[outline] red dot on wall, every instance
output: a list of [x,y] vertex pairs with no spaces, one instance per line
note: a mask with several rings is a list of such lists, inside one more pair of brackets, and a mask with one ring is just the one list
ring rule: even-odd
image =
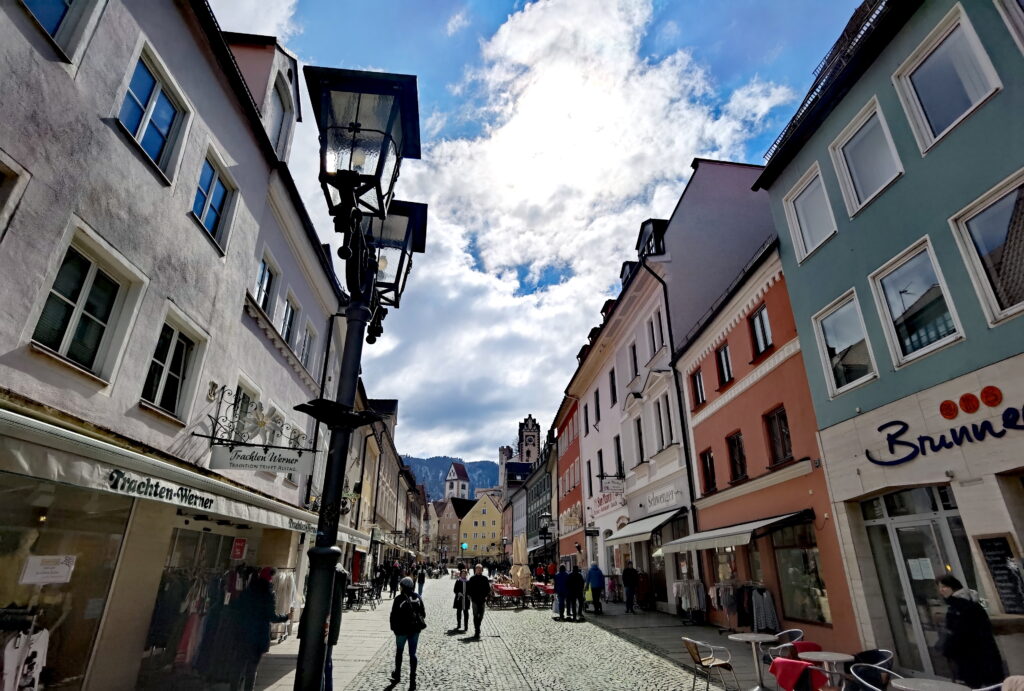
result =
[[959,410],[956,403],[950,400],[945,400],[940,403],[939,410],[941,415],[946,419],[953,419],[957,417]]
[[975,413],[980,407],[980,403],[978,397],[972,393],[962,394],[959,400],[959,407],[966,413]]
[[997,406],[1002,402],[1003,398],[1002,392],[998,387],[989,385],[983,388],[980,395],[981,400],[986,406],[991,407]]

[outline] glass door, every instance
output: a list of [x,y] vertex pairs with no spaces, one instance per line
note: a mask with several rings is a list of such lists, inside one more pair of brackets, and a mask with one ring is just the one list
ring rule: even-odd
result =
[[[945,521],[927,520],[893,527],[898,544],[906,591],[906,600],[916,621],[920,657],[925,663],[925,672],[944,677],[951,677],[951,671],[945,658],[937,649],[943,632],[947,606],[938,591],[935,579],[945,573],[954,571],[955,555],[950,554],[948,549],[949,537]],[[957,564],[955,571],[961,572]]]

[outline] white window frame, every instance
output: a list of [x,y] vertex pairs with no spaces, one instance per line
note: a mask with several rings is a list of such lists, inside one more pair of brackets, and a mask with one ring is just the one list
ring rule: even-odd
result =
[[31,178],[31,174],[7,153],[0,149],[0,173],[3,177],[0,187],[0,243],[2,241],[8,226]]
[[256,292],[255,288],[258,284],[254,281],[252,285],[253,289],[251,293],[254,301],[266,315],[272,319],[276,310],[277,295],[281,289],[281,282],[283,279],[283,275],[279,265],[275,260],[269,250],[265,250],[256,267],[256,279],[258,279],[260,274],[260,266],[264,261],[273,274],[273,279],[266,293],[266,308],[262,305],[259,293]]
[[[143,400],[140,392],[140,403],[186,422],[190,419],[195,400],[210,334],[189,317],[174,303],[168,302],[165,317],[158,323],[157,338],[153,340],[146,366],[146,374],[153,358],[160,331],[165,324],[176,330],[175,342],[178,332],[192,340],[194,345],[190,360],[186,365],[185,376],[180,385],[177,410],[172,411],[161,407],[158,402]],[[159,401],[162,395],[169,367],[168,362],[165,366],[155,398]],[[173,342],[168,356],[173,355]]]
[[311,321],[307,319],[305,326],[302,332],[302,337],[298,345],[299,349],[297,354],[300,362],[307,370],[311,372],[315,369],[316,361],[314,353],[318,338],[318,334]]
[[[838,233],[838,229],[832,205],[824,182],[819,161],[815,161],[810,167],[784,196],[783,201],[784,210],[796,254],[798,264],[801,263]],[[831,221],[832,227],[819,243],[812,247],[806,247],[795,206],[795,200],[814,182],[815,178],[819,179]]]
[[[297,332],[297,327],[301,320],[302,314],[302,310],[301,305],[295,297],[293,292],[289,288],[285,292],[281,314],[281,321],[279,327],[279,332],[282,338],[294,352],[297,349],[295,344]],[[286,333],[286,323],[290,308],[292,316],[291,323],[291,334]]]
[[705,384],[703,380],[703,375],[702,368],[699,367],[689,374],[689,381],[692,387],[695,381],[699,383],[699,387],[694,387],[691,397],[694,407],[695,408],[702,405],[707,401]]
[[670,398],[668,392],[662,395],[662,407],[665,417],[666,445],[670,444],[675,442],[675,438],[674,433],[670,403]]
[[85,50],[98,25],[101,11],[107,4],[104,0],[76,0],[71,6],[56,34],[52,35],[44,29],[34,13],[23,0],[19,0],[18,4],[23,8],[61,58],[69,65],[72,75],[76,74]]
[[[830,400],[853,389],[858,388],[878,378],[878,368],[868,334],[857,294],[855,288],[851,288],[824,307],[811,317],[813,328]],[[868,352],[869,359],[872,369],[872,373],[840,387],[836,387],[827,351],[822,325],[823,320],[852,301]]]
[[[53,253],[49,270],[42,281],[35,305],[25,324],[22,342],[35,344],[32,337],[67,251],[72,246],[120,283],[121,287],[92,370],[88,369],[58,354],[57,359],[109,386],[116,378],[127,347],[128,336],[133,330],[149,280],[145,274],[117,251],[80,217],[72,215],[57,252]],[[38,343],[35,348],[43,353],[53,355],[53,351]]]
[[1024,53],[1024,10],[1017,4],[1016,0],[993,0],[999,13],[1007,25],[1008,29],[1021,52]]
[[[731,349],[727,340],[714,350],[719,388],[721,388],[735,381],[735,374],[731,362]],[[724,367],[722,356],[724,353]],[[727,378],[722,377],[727,374]]]
[[235,180],[228,171],[229,167],[224,158],[212,144],[206,149],[206,154],[198,166],[191,197],[193,203],[198,189],[203,167],[208,159],[214,170],[214,179],[211,183],[211,189],[218,179],[224,183],[227,191],[224,206],[221,213],[219,226],[213,234],[203,225],[203,220],[211,202],[208,195],[203,211],[203,216],[196,217],[190,205],[189,212],[198,223],[208,238],[212,240],[223,255],[226,248],[238,205],[239,187]]
[[634,341],[629,344],[627,351],[627,356],[629,359],[630,371],[632,376],[630,381],[632,381],[639,377],[640,367],[636,345],[636,341]]
[[[133,52],[112,110],[112,116],[118,128],[127,135],[137,147],[143,158],[153,165],[168,185],[172,185],[181,162],[195,110],[182,89],[152,46],[143,38]],[[141,141],[120,121],[120,112],[128,91],[139,60],[145,62],[161,88],[179,110],[181,116],[173,126],[159,161],[154,161],[142,148]],[[151,96],[151,101],[146,107],[138,132],[144,135],[152,103],[156,101],[155,96]]]
[[280,160],[284,160],[287,152],[291,129],[295,121],[295,105],[292,98],[292,91],[286,78],[278,71],[268,91],[265,107],[268,118],[271,110],[275,93],[280,96],[284,110],[282,117],[282,124],[276,142],[269,129],[270,121],[267,121],[267,135]]
[[[926,235],[918,240],[874,271],[868,277],[894,367],[898,369],[965,338],[964,332],[949,290],[931,244],[930,237]],[[904,356],[901,351],[897,335],[894,329],[893,320],[889,312],[881,282],[889,274],[923,251],[926,252],[938,281],[955,327],[957,331],[909,355]]]
[[665,338],[662,313],[660,308],[655,310],[654,318],[656,325],[656,330],[658,338],[658,350],[665,346]]
[[[769,315],[767,311],[767,304],[763,302],[748,316],[748,321],[752,334],[752,344],[755,357],[759,357],[767,352],[772,348],[774,344]],[[762,334],[765,338],[765,342],[763,350],[758,348],[758,328],[759,322],[761,322]]]
[[[964,120],[989,100],[992,96],[1004,87],[961,4],[957,2],[891,76],[892,81],[922,155],[924,155]],[[990,84],[988,91],[940,133],[933,134],[910,78],[912,73],[959,27],[963,31],[968,44]]]
[[967,223],[974,217],[985,210],[1000,198],[1024,183],[1024,168],[1021,168],[987,191],[977,199],[950,217],[948,221],[966,265],[972,283],[980,301],[989,326],[995,326],[1024,312],[1024,301],[1005,309],[1000,307],[999,302],[969,233]]
[[[829,146],[829,151],[848,213],[851,219],[872,202],[880,196],[897,180],[902,177],[905,171],[877,97],[873,95],[862,109],[850,121]],[[857,193],[844,156],[842,149],[852,138],[873,116],[877,116],[885,139],[895,161],[896,169],[895,175],[865,200],[858,200]]]

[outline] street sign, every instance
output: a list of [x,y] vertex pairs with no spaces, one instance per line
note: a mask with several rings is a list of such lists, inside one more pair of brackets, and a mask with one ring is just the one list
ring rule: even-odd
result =
[[600,534],[600,530],[597,528],[586,528],[584,531],[585,536],[590,537],[598,537]]

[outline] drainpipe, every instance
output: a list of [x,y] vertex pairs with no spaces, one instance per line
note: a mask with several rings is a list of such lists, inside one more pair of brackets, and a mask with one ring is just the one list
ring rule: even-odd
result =
[[[673,363],[671,367],[677,396],[677,404],[680,410],[681,436],[681,441],[686,469],[690,504],[689,509],[692,532],[697,532],[697,509],[693,503],[695,495],[695,491],[693,479],[691,452],[686,431],[687,427],[687,410],[685,406],[679,374],[677,367]],[[665,280],[647,264],[647,256],[643,255],[639,264],[661,285],[665,307],[665,316],[667,324],[670,349],[673,359],[675,355],[674,333],[672,328],[671,313],[668,288]],[[703,571],[703,564],[698,555],[694,565],[695,574],[699,579]]]

